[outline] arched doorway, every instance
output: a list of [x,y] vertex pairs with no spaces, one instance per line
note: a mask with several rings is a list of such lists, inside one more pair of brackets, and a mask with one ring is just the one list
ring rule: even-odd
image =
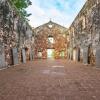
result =
[[93,52],[93,49],[91,45],[89,45],[88,50],[89,54],[88,55],[88,64],[95,65],[95,56]]
[[80,61],[80,48],[79,47],[75,47],[73,50],[73,60],[76,61]]
[[80,61],[80,48],[77,48],[77,61]]

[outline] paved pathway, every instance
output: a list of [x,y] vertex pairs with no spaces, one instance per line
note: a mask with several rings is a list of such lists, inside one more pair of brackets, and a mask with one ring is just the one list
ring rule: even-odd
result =
[[15,67],[12,67],[8,69],[0,71],[0,100],[100,100],[100,69],[90,66],[85,66],[81,64],[77,64],[73,62],[65,60],[38,60],[40,61],[29,62],[26,64],[19,65]]

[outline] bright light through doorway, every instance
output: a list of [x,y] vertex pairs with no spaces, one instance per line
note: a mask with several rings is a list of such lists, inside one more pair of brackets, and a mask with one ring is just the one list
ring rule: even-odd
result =
[[54,58],[54,49],[47,49],[47,57],[50,58]]

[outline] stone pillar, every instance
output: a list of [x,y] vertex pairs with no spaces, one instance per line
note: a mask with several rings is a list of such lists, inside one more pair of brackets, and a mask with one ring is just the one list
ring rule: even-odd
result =
[[100,44],[98,47],[97,45],[96,52],[96,66],[99,67],[100,67]]
[[86,66],[88,63],[88,47],[85,47],[83,50],[83,62]]
[[68,48],[67,55],[67,59],[70,60],[70,53]]
[[71,47],[69,54],[70,57],[68,58],[71,60],[73,60],[73,49]]
[[12,50],[13,58],[13,64],[15,65],[19,63],[18,56],[18,49],[17,48],[13,48]]
[[5,63],[5,56],[4,49],[3,45],[0,44],[0,68],[4,68],[6,66]]
[[34,60],[33,59],[33,53],[31,49],[30,51],[30,61]]
[[22,59],[23,63],[26,63],[26,54],[25,49],[22,49]]

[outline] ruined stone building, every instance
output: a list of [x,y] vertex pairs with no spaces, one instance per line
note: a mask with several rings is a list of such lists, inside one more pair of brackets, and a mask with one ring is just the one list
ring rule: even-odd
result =
[[87,0],[85,4],[71,25],[68,29],[58,24],[51,21],[40,26],[36,28],[32,29],[28,23],[11,2],[7,0],[0,0],[0,68],[3,68],[10,65],[13,65],[21,63],[26,63],[26,61],[33,60],[33,56],[36,59],[42,59],[53,58],[57,59],[62,58],[66,58],[71,59],[75,61],[79,61],[85,64],[89,64],[93,65],[100,66],[100,0]]
[[33,35],[33,31],[32,29],[28,23],[20,14],[15,7],[10,1],[6,0],[0,0],[0,68],[5,67],[10,65],[14,65],[19,63],[24,62],[24,63],[30,59],[34,58],[32,56],[33,52],[32,54],[34,40]]
[[100,0],[87,0],[85,4],[73,22],[68,30],[70,38],[70,41],[69,46],[67,52],[68,50],[68,57],[69,59],[73,59],[75,61],[79,61],[84,63],[85,64],[90,64],[98,66],[100,66]]
[[44,58],[42,59],[51,58],[57,58],[55,59],[60,58],[66,58],[67,56],[67,39],[66,32],[67,28],[66,28],[51,21],[49,21],[49,22],[38,27],[34,29],[34,34],[35,32],[34,37],[34,45],[35,43],[34,52],[35,55],[33,56],[36,58]]

